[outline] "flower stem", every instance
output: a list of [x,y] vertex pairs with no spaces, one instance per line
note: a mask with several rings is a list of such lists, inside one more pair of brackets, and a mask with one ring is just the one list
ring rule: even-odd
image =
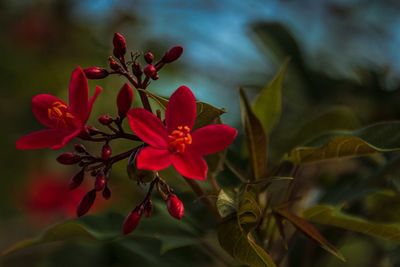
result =
[[218,219],[220,219],[221,218],[216,207],[212,201],[205,195],[203,190],[196,181],[184,177],[185,182],[186,181],[193,191],[203,202],[216,217]]
[[[148,79],[145,79],[144,83],[138,84],[128,72],[124,71],[124,72],[120,73],[127,78],[136,89],[140,88],[145,90],[147,86]],[[147,110],[151,112],[152,112],[152,110],[147,96],[145,92],[138,90],[137,90],[139,94],[143,107]]]

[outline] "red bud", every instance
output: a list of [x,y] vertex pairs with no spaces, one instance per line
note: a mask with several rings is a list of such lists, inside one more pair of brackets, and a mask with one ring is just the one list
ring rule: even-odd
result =
[[184,213],[184,206],[181,200],[174,194],[170,194],[168,197],[167,202],[167,209],[171,216],[179,220],[183,217]]
[[145,205],[144,208],[144,214],[146,218],[147,216],[147,218],[151,216],[153,212],[153,205],[151,200],[148,200]]
[[111,191],[107,185],[106,185],[102,193],[103,198],[107,200],[110,199],[111,195]]
[[113,42],[114,48],[113,52],[116,58],[121,58],[125,55],[126,51],[126,41],[125,37],[121,34],[119,33],[115,33],[114,35]]
[[149,64],[144,68],[144,72],[147,77],[153,78],[158,76],[157,74],[157,70],[154,65],[150,64]]
[[81,158],[80,156],[75,154],[71,152],[67,152],[59,155],[56,160],[60,163],[66,165],[72,165],[77,163],[80,162]]
[[69,190],[73,190],[80,186],[82,183],[84,179],[85,173],[83,169],[74,176],[72,178],[69,184]]
[[106,184],[107,183],[106,178],[103,172],[99,172],[96,176],[94,189],[96,190],[94,191],[101,191],[105,188]]
[[112,150],[110,145],[106,144],[102,147],[102,159],[104,160],[108,160],[110,157],[112,153]]
[[140,221],[142,214],[141,208],[137,207],[127,216],[123,224],[123,234],[126,235],[132,232],[138,225]]
[[154,58],[154,57],[153,53],[149,52],[147,52],[144,56],[145,61],[149,64],[151,64],[153,62]]
[[85,153],[86,151],[86,149],[84,145],[82,144],[74,144],[74,148],[76,152],[81,153]]
[[120,68],[118,64],[114,59],[110,57],[109,60],[109,65],[111,69],[116,71],[120,69],[118,68]]
[[106,69],[98,67],[89,67],[83,70],[85,74],[88,79],[102,79],[108,76],[109,74],[109,73]]
[[112,123],[113,122],[113,118],[111,116],[107,115],[101,115],[98,119],[99,123],[101,123],[103,125],[108,125]]
[[99,134],[99,130],[93,126],[85,126],[84,128],[84,132],[85,130],[89,135],[90,136],[96,135]]
[[92,191],[87,192],[78,205],[77,210],[77,216],[80,217],[87,213],[89,211],[93,204],[95,200],[96,196],[96,191],[94,190],[90,190]]
[[133,98],[133,93],[132,88],[128,85],[130,84],[125,83],[118,93],[117,100],[118,113],[121,118],[125,117],[127,113],[131,107]]
[[163,57],[162,60],[162,62],[166,63],[170,63],[176,60],[182,55],[183,51],[183,47],[179,46],[174,46],[176,47],[173,47],[169,50],[166,53]]

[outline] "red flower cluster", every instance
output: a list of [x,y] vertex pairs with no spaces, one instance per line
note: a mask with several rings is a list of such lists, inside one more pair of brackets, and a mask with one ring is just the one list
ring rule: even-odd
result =
[[78,67],[73,71],[69,87],[69,106],[62,100],[52,95],[46,94],[39,94],[32,98],[32,111],[36,118],[46,129],[34,132],[20,138],[16,143],[17,149],[38,149],[43,148],[60,149],[75,137],[81,133],[89,117],[94,102],[101,91],[101,87],[96,87],[93,98],[88,99],[88,82],[81,68]]
[[[180,220],[184,214],[184,206],[172,188],[157,172],[172,165],[184,178],[206,180],[208,168],[204,156],[226,149],[233,141],[237,134],[236,129],[223,124],[214,124],[195,129],[195,125],[197,113],[196,100],[191,90],[185,86],[179,87],[171,96],[165,112],[165,120],[161,120],[161,112],[157,110],[157,116],[153,114],[146,90],[152,80],[157,80],[161,69],[181,57],[184,49],[180,46],[173,46],[158,60],[150,51],[143,55],[146,65],[142,66],[138,60],[142,54],[131,53],[131,61],[127,62],[125,57],[127,53],[126,40],[122,34],[116,33],[113,39],[113,56],[108,57],[109,69],[95,66],[84,69],[77,68],[73,71],[69,87],[69,104],[50,94],[39,94],[32,98],[32,110],[36,118],[46,129],[34,132],[20,138],[16,143],[17,149],[38,149],[43,148],[60,149],[75,137],[94,142],[104,142],[99,156],[87,150],[83,144],[75,144],[74,151],[63,153],[56,158],[58,162],[65,165],[78,165],[81,169],[71,179],[69,189],[74,190],[81,186],[85,178],[89,176],[94,180],[92,186],[81,199],[76,210],[78,217],[85,214],[91,209],[100,191],[104,200],[112,197],[109,185],[111,169],[116,162],[130,158],[128,168],[135,170],[129,173],[139,182],[143,182],[137,173],[147,173],[150,178],[146,182],[150,182],[145,198],[126,218],[123,229],[124,233],[129,233],[137,227],[143,215],[151,217],[153,208],[151,199],[153,191],[158,191],[165,202],[171,216]],[[105,114],[98,118],[99,123],[109,131],[104,131],[86,125],[94,102],[101,91],[101,87],[96,87],[93,97],[89,98],[88,79],[102,79],[115,74],[124,77],[130,82],[123,85],[116,98],[117,116]],[[125,139],[145,143],[122,153],[114,153],[110,142],[117,139]],[[137,89],[143,108],[131,108],[133,101],[133,88]],[[127,118],[133,134],[124,131],[123,122]]]
[[172,94],[167,107],[165,117],[165,125],[158,117],[146,110],[141,108],[133,109],[129,111],[128,116],[130,126],[133,132],[149,146],[141,150],[137,159],[137,168],[158,171],[167,168],[172,164],[183,177],[201,180],[206,178],[208,168],[203,156],[221,151],[227,148],[233,141],[237,134],[237,130],[229,126],[222,124],[209,125],[195,130],[193,130],[196,118],[196,103],[194,95],[189,88],[185,86],[181,86]]

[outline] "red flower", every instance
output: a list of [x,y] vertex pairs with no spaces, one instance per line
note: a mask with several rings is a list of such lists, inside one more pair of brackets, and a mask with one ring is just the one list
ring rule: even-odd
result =
[[[29,214],[33,217],[37,217],[43,220],[50,219],[56,215],[68,218],[74,217],[76,212],[76,208],[87,191],[91,190],[94,184],[90,183],[85,183],[80,187],[71,192],[68,188],[67,179],[64,174],[56,173],[44,173],[38,172],[30,175],[30,178],[22,191],[22,195],[23,204]],[[105,202],[100,200],[95,205],[94,210],[100,210],[105,208]]]
[[185,86],[180,86],[172,95],[166,110],[165,121],[165,127],[160,119],[150,112],[141,108],[131,109],[128,114],[129,123],[132,131],[146,143],[149,145],[140,151],[136,163],[138,168],[156,171],[167,168],[172,164],[176,168],[179,173],[188,178],[203,180],[206,178],[208,168],[203,156],[224,150],[232,143],[237,134],[237,130],[229,126],[221,124],[209,125],[192,131],[196,117],[196,103],[194,95],[189,88]]
[[48,129],[37,131],[24,136],[17,140],[16,145],[17,149],[37,149],[44,148],[59,149],[66,145],[71,140],[80,134],[88,119],[94,102],[102,88],[97,87],[92,98],[88,99],[88,83],[84,73],[80,67],[73,70],[69,86],[69,105],[60,99],[52,95],[46,94],[40,94],[33,97],[32,102],[32,110],[37,120]]

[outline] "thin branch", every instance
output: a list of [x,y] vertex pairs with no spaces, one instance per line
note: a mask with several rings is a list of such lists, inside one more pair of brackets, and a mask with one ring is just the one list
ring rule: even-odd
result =
[[[135,88],[139,88],[146,89],[148,80],[148,77],[145,78],[144,82],[139,85],[128,72],[122,72],[121,74],[127,78]],[[152,112],[152,110],[149,101],[145,92],[138,90],[140,98],[144,108],[149,111]]]
[[240,180],[244,183],[247,183],[248,181],[249,180],[245,178],[242,174],[230,161],[226,159],[224,162],[225,166]]
[[214,204],[205,194],[203,190],[195,180],[186,178],[184,176],[184,179],[189,185],[193,191],[203,202],[212,212],[216,217],[216,218],[220,219],[220,216]]

